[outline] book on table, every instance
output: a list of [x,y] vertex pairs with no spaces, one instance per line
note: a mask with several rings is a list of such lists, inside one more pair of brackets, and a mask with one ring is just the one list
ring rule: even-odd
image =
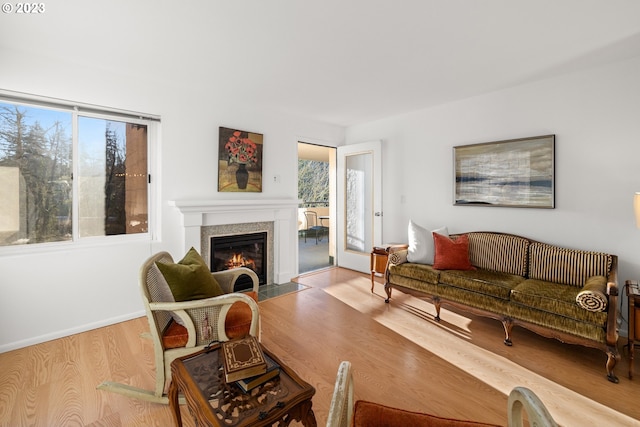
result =
[[263,354],[267,363],[266,372],[263,374],[238,380],[236,383],[244,392],[247,392],[258,386],[263,384],[272,379],[276,377],[280,374],[280,366],[271,358],[267,354]]
[[267,366],[264,353],[256,337],[250,336],[240,339],[234,339],[221,344],[223,366],[225,377],[227,383],[233,382],[242,379],[259,375],[264,374]]

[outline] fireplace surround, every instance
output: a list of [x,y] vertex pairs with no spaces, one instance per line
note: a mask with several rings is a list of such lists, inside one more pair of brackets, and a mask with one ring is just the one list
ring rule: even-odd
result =
[[[191,247],[199,248],[204,259],[209,262],[210,239],[202,236],[206,236],[266,231],[269,235],[267,245],[267,273],[266,284],[290,282],[298,273],[297,235],[297,210],[300,200],[294,199],[244,199],[242,200],[181,200],[169,201],[169,205],[176,208],[182,220],[183,244],[182,250],[186,253]],[[269,268],[271,262],[273,267]]]

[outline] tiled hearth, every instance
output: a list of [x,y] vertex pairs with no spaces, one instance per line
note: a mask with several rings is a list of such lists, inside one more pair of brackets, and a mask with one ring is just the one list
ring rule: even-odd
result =
[[258,231],[268,231],[268,273],[267,284],[276,283],[287,283],[297,275],[297,210],[300,200],[276,199],[266,199],[264,200],[186,200],[170,201],[169,204],[176,207],[182,214],[185,253],[190,247],[199,248],[203,255],[209,253],[209,238],[213,233],[230,234]]

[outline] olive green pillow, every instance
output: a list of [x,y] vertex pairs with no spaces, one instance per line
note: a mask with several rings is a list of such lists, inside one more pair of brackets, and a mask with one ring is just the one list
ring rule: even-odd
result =
[[168,264],[160,262],[155,262],[158,268],[167,282],[176,302],[202,299],[222,295],[223,292],[218,282],[212,275],[205,262],[197,251],[192,247],[181,261],[174,264]]

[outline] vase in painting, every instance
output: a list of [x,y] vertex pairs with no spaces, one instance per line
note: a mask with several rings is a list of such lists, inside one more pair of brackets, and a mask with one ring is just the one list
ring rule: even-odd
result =
[[239,166],[236,172],[236,179],[237,185],[239,189],[246,189],[248,183],[249,173],[246,168],[246,164],[242,163],[239,163]]

